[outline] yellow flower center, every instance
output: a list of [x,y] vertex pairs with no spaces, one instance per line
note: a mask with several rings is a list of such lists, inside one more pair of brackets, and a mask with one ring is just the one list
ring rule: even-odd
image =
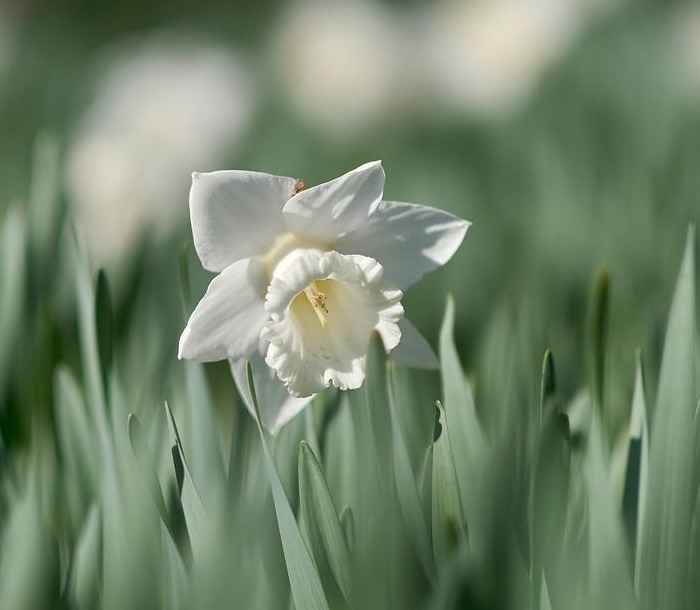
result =
[[320,323],[322,328],[326,328],[328,321],[326,317],[329,313],[327,302],[326,294],[319,289],[317,282],[314,281],[303,290],[304,294],[311,305]]

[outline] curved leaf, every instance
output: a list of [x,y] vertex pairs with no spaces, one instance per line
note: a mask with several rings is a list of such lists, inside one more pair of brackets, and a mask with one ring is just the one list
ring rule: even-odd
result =
[[320,465],[310,446],[303,440],[299,447],[299,459],[298,463],[299,477],[300,512],[305,524],[311,549],[322,577],[327,570],[331,572],[346,601],[350,600],[351,573],[349,552],[336,509]]
[[259,407],[250,365],[248,362],[247,367],[248,384],[256,414],[256,421],[260,436],[280,534],[281,541],[294,602],[298,609],[321,610],[327,610],[328,606],[319,575],[299,528],[281,482],[260,423]]

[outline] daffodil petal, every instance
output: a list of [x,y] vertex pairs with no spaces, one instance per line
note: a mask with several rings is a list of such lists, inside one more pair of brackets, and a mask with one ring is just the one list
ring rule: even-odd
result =
[[203,362],[214,361],[245,356],[257,349],[261,330],[269,317],[264,306],[265,276],[260,264],[253,260],[245,259],[236,262],[228,267],[210,283],[206,293],[193,312],[180,339],[178,357]]
[[250,171],[233,170],[193,174],[190,195],[190,214],[195,247],[203,266],[210,271],[220,272],[234,262],[241,259],[264,254],[278,236],[286,231],[282,216],[282,207],[294,195],[297,179]]
[[274,370],[270,369],[264,361],[262,355],[257,351],[248,357],[230,361],[230,366],[234,380],[247,409],[255,418],[255,413],[250,392],[248,386],[246,370],[246,361],[250,360],[262,423],[270,433],[275,434],[313,399],[313,396],[299,398],[291,396],[283,384],[278,378]]
[[388,352],[399,343],[401,335],[398,323],[404,314],[400,301],[403,293],[382,279],[382,265],[367,257],[300,248],[284,258],[276,267],[266,298],[266,308],[271,317],[263,330],[262,337],[270,342],[265,361],[277,374],[292,395],[303,397],[316,393],[331,385],[343,390],[358,388],[364,382],[368,339],[373,330],[378,331]]
[[364,225],[381,199],[383,193],[385,177],[381,162],[376,161],[365,164],[346,174],[332,181],[300,191],[285,204],[283,212],[285,222],[289,230],[298,235],[321,242],[331,244],[339,237]]
[[409,320],[404,318],[399,322],[399,326],[401,333],[401,341],[391,352],[390,356],[393,361],[400,365],[414,368],[434,370],[439,368],[439,362],[434,351],[428,342]]
[[333,247],[341,253],[358,253],[375,259],[382,264],[387,279],[403,290],[414,283],[426,273],[448,262],[462,242],[470,223],[451,214],[431,207],[414,204],[382,201],[371,215],[367,223],[360,228],[340,238]]

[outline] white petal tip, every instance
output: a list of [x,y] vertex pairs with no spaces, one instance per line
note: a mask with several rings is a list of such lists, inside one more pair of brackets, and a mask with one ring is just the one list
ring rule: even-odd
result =
[[365,163],[357,168],[355,171],[362,170],[367,170],[375,168],[379,168],[383,170],[382,164],[382,160],[378,159],[376,160],[370,161]]
[[192,172],[191,177],[193,182],[199,179],[202,173],[194,171],[196,172]]
[[180,338],[178,346],[178,354],[177,356],[178,360],[188,359],[188,356],[186,354],[186,344],[190,334],[190,328],[188,325],[183,331]]

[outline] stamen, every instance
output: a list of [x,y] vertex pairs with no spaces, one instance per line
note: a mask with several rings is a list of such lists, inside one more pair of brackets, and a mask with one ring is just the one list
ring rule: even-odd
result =
[[326,296],[317,286],[316,282],[313,282],[304,289],[304,293],[312,306],[315,313],[318,318],[322,328],[326,328],[328,321],[326,317],[329,313]]

